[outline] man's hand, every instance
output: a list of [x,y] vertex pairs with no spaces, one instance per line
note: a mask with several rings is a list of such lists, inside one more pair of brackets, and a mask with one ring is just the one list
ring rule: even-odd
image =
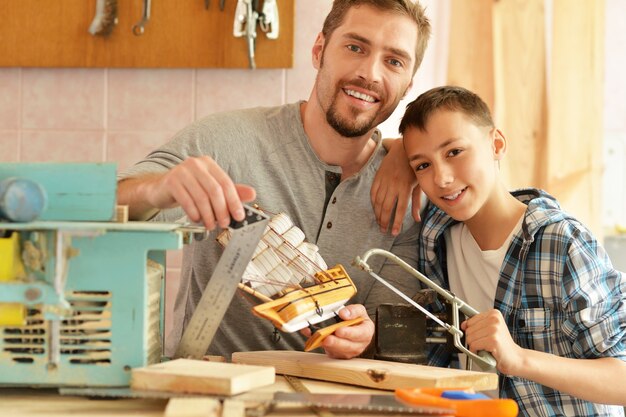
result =
[[420,221],[419,211],[421,207],[421,192],[414,173],[408,162],[401,139],[394,140],[385,139],[383,143],[388,152],[377,172],[372,185],[370,196],[377,220],[383,233],[387,232],[394,207],[395,206],[395,216],[391,231],[392,235],[397,236],[400,232],[402,222],[410,200],[412,198],[412,215],[416,221]]
[[129,204],[132,218],[141,218],[141,213],[153,208],[163,209],[181,206],[192,222],[202,222],[210,230],[214,229],[218,223],[223,229],[229,225],[231,217],[237,220],[241,220],[245,217],[242,202],[252,201],[256,197],[254,188],[244,185],[234,184],[230,178],[213,159],[207,156],[188,158],[165,174],[121,181],[118,190],[118,201],[122,204]]
[[[343,320],[348,320],[363,316],[364,321],[357,325],[338,328],[335,332],[324,339],[321,346],[323,347],[329,357],[340,359],[347,359],[355,357],[361,354],[367,348],[371,341],[374,334],[375,327],[373,321],[370,319],[364,306],[359,304],[349,305],[339,311],[339,317]],[[304,329],[300,332],[310,338],[310,330]]]

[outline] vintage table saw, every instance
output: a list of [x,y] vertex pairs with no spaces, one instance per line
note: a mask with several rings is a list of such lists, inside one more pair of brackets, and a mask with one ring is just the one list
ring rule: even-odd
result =
[[[165,250],[182,248],[184,234],[179,225],[138,222],[114,222],[115,209],[116,175],[114,164],[32,164],[7,163],[0,165],[0,264],[0,386],[119,386],[128,384],[131,368],[144,366],[161,360],[162,345]],[[31,213],[30,218],[20,219],[23,213]]]

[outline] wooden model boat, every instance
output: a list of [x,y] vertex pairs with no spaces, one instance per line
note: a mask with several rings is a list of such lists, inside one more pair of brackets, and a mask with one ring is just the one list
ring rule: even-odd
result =
[[[337,312],[356,294],[357,289],[342,265],[338,265],[329,269],[314,244],[305,241],[304,234],[285,213],[278,213],[271,218],[267,228],[243,276],[239,288],[263,303],[253,307],[253,313],[272,322],[278,330],[290,333],[309,327],[337,316]],[[362,322],[362,317],[354,320],[344,321],[316,332],[307,343],[304,350],[310,350],[319,346],[323,339],[338,328]],[[218,236],[219,243],[226,246],[230,237],[227,229]]]

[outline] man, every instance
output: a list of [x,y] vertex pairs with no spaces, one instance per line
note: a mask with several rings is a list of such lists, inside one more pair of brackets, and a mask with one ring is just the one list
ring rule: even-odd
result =
[[[373,247],[391,250],[415,266],[417,227],[407,216],[403,232],[396,237],[379,231],[368,197],[375,172],[385,154],[376,126],[388,117],[411,86],[413,76],[422,60],[430,33],[430,25],[421,6],[406,0],[336,0],[312,49],[313,65],[319,71],[308,101],[272,108],[249,109],[209,116],[184,129],[168,143],[131,169],[119,183],[118,202],[129,205],[131,218],[146,220],[162,209],[179,207],[193,221],[201,221],[210,229],[227,226],[231,217],[243,219],[241,202],[254,200],[264,209],[273,212],[285,211],[305,233],[307,239],[320,247],[320,253],[329,265],[340,263],[346,267],[359,291],[353,301],[365,305],[371,315],[379,303],[398,301],[387,289],[374,283],[368,275],[349,266],[354,257]],[[270,324],[252,316],[249,305],[242,297],[234,297],[208,353],[229,356],[233,351],[279,349],[302,349],[303,337],[298,334],[283,334],[279,343],[272,341]],[[220,249],[211,238],[185,247],[180,288],[175,307],[174,330],[169,339],[167,353],[173,352],[220,255]],[[363,305],[350,305],[339,314],[344,320],[361,316],[367,319],[359,325],[341,328],[323,342],[323,347],[331,357],[349,358],[362,353],[371,340],[374,327]],[[410,282],[398,267],[384,266],[380,263],[371,266],[411,295],[418,290],[418,282]],[[173,214],[167,209],[158,217],[171,219]],[[233,183],[231,178],[254,187]]]

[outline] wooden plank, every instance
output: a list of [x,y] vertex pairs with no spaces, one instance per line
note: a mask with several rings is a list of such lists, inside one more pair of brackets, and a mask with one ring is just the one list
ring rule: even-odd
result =
[[164,414],[165,417],[218,417],[222,414],[220,411],[220,403],[218,399],[212,398],[173,398],[168,401]]
[[495,96],[495,105],[492,109],[496,125],[502,129],[507,140],[508,154],[500,166],[507,185],[512,189],[531,186],[546,189],[546,145],[547,137],[546,61],[544,0],[503,0],[494,3],[494,54],[496,91]]
[[[118,1],[118,11],[119,23],[108,37],[90,35],[88,30],[95,13],[96,0],[58,0],[52,1],[30,0],[0,0],[2,23],[0,27],[0,66],[41,67],[134,67],[169,68],[196,67],[248,68],[247,45],[245,38],[235,38],[232,31],[237,1],[226,1],[224,11],[220,11],[217,0],[205,11],[203,1],[153,1],[150,19],[142,36],[134,36],[131,28],[142,19],[143,1]],[[256,61],[258,68],[284,68],[293,66],[294,0],[279,0],[280,30],[278,40],[269,40],[259,27],[257,33]]]
[[244,401],[231,399],[224,399],[222,406],[222,414],[221,412],[222,417],[245,417],[246,415],[245,405]]
[[445,387],[450,388],[471,387],[477,390],[483,390],[496,389],[498,385],[498,378],[496,374],[425,366],[419,365],[357,358],[349,360],[332,359],[323,354],[319,354],[293,351],[258,351],[254,352],[235,352],[232,357],[232,362],[254,365],[271,365],[275,367],[276,373],[295,376],[343,383],[385,390],[392,390],[402,387]]
[[141,368],[136,368],[131,371],[131,388],[139,390],[150,390],[189,393],[232,395],[248,391],[255,388],[273,384],[275,379],[274,367],[268,366],[253,366],[237,364],[213,362],[185,359],[179,359]]
[[487,104],[492,108],[494,103],[494,76],[493,53],[493,29],[492,24],[493,0],[452,0],[451,7],[448,70],[448,84],[461,86],[469,89],[480,95]]
[[554,0],[553,40],[550,79],[550,96],[549,100],[550,118],[548,133],[547,166],[548,184],[547,189],[559,199],[563,208],[573,214],[592,229],[599,238],[602,233],[601,208],[603,141],[602,115],[603,111],[604,44],[604,20],[605,2],[601,0],[593,1]]

